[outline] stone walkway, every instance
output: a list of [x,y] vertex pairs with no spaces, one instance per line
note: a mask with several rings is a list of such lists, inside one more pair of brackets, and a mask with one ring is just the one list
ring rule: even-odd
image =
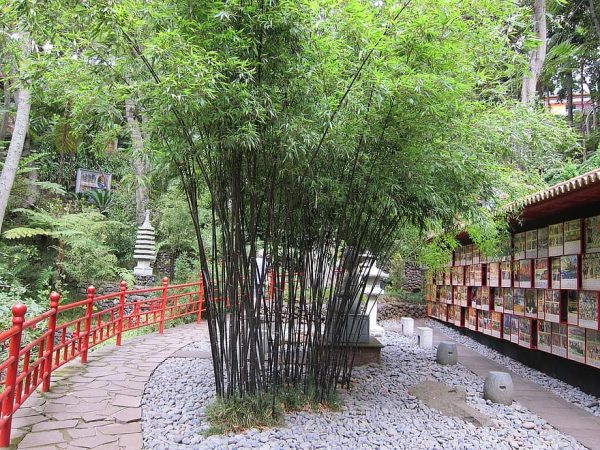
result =
[[156,367],[183,346],[196,341],[209,340],[206,324],[199,325],[191,324],[165,330],[164,336],[154,333],[126,340],[120,349],[111,343],[90,353],[87,366],[75,361],[66,365],[53,374],[51,392],[44,394],[35,392],[16,413],[13,420],[12,448],[25,449],[64,449],[75,450],[84,449],[115,450],[122,449],[133,450],[142,448],[141,423],[141,400],[145,384]]

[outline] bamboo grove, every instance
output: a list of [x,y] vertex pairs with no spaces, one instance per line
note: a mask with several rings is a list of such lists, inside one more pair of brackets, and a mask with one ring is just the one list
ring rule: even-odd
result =
[[[245,44],[235,49],[233,64],[221,69],[231,95],[219,98],[208,108],[212,121],[199,127],[176,109],[172,110],[184,134],[183,151],[175,156],[193,216],[197,217],[199,183],[207,185],[213,217],[210,242],[199,241],[202,275],[209,288],[205,291],[217,394],[223,397],[270,394],[273,402],[279,389],[291,387],[313,393],[315,401],[325,401],[338,386],[350,383],[354,352],[360,324],[355,318],[367,313],[364,275],[377,259],[385,261],[392,250],[398,228],[408,222],[422,225],[427,219],[448,217],[451,210],[441,208],[418,181],[432,182],[429,176],[446,178],[455,191],[474,189],[439,160],[435,170],[423,165],[415,143],[403,145],[408,137],[399,125],[403,104],[395,93],[376,81],[376,71],[388,62],[381,58],[385,46],[411,2],[406,0],[381,21],[371,36],[361,36],[352,54],[344,55],[345,48],[330,47],[326,38],[316,50],[309,44],[310,32],[331,32],[336,15],[342,13],[335,8],[320,12],[326,23],[324,30],[311,30],[307,22],[314,18],[287,2],[241,2],[230,8],[225,23],[218,23],[207,32],[215,38],[215,47],[228,44],[220,39],[234,31]],[[332,73],[316,74],[316,78],[308,78],[305,71],[319,71],[319,59],[332,50],[341,61],[342,89]],[[160,85],[160,78],[132,40],[133,48]],[[403,164],[400,169],[389,164],[400,156]],[[250,65],[250,74],[237,63],[240,59]],[[450,201],[464,202],[457,194]],[[365,42],[370,48],[357,50]],[[323,75],[323,83],[313,84]],[[166,136],[165,145],[173,145]]]

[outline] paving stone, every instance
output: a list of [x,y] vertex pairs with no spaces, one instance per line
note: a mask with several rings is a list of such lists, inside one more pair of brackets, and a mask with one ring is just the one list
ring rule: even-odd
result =
[[12,423],[12,428],[20,428],[29,427],[36,424],[47,420],[47,417],[40,414],[31,416],[17,417],[13,418]]
[[123,436],[119,437],[119,445],[123,447],[128,450],[133,450],[142,449],[143,445],[143,441],[141,433],[137,434],[130,434]]
[[141,433],[141,426],[139,422],[132,422],[134,423],[108,425],[101,427],[95,429],[100,433],[106,435],[122,435],[134,433]]
[[112,405],[116,406],[133,407],[139,407],[141,402],[141,397],[139,396],[118,395],[112,400]]
[[[149,335],[127,341],[123,347],[107,346],[90,353],[89,363],[83,366],[78,359],[68,363],[53,374],[51,392],[32,395],[24,407],[17,411],[13,422],[25,428],[13,430],[13,436],[24,437],[19,448],[62,448],[76,450],[94,448],[98,450],[142,449],[140,401],[148,379],[159,364],[182,347],[198,339],[197,335],[185,331],[198,328],[194,325],[168,330],[164,336]],[[36,427],[28,432],[30,426]]]
[[58,420],[63,420],[78,419],[81,417],[81,413],[76,411],[74,412],[45,412],[45,414],[49,419]]
[[83,377],[87,379],[91,378],[96,379],[103,376],[112,375],[114,372],[114,370],[106,368],[88,368],[87,372],[81,375]]
[[74,428],[78,422],[75,418],[71,420],[55,421],[50,421],[46,420],[45,422],[35,424],[32,428],[32,432],[65,429],[69,429]]
[[[102,445],[94,447],[94,450],[116,450],[118,447],[118,441],[114,442],[112,442]],[[127,449],[127,450],[131,450],[130,449]],[[132,450],[134,450],[135,449],[131,449]]]
[[74,394],[70,394],[65,396],[54,399],[52,403],[56,404],[67,405],[76,405],[80,403],[80,399],[73,395]]
[[13,418],[22,417],[34,416],[39,414],[38,410],[28,407],[21,407],[13,414]]
[[90,429],[90,428],[94,429],[100,426],[108,425],[114,422],[107,420],[100,420],[98,421],[92,421],[90,422],[80,421],[77,426],[76,429]]
[[112,416],[119,422],[125,422],[123,423],[133,422],[141,420],[141,412],[140,408],[125,408]]
[[91,423],[95,422],[102,421],[108,418],[107,414],[99,412],[88,412],[86,413],[80,414],[80,417],[86,422],[91,422]]
[[107,395],[107,393],[101,388],[97,388],[95,389],[77,390],[72,393],[72,395],[78,398],[93,398],[95,399],[108,396]]
[[66,406],[66,412],[77,412],[81,413],[96,412],[103,411],[108,405],[108,400],[103,400],[93,403],[84,403],[80,402],[75,405],[70,405]]
[[102,445],[112,443],[113,445],[117,442],[118,438],[117,436],[96,435],[97,436],[86,437],[75,439],[69,442],[69,444],[86,448],[95,448]]
[[123,374],[113,373],[114,374],[99,377],[97,378],[98,380],[107,381],[124,381],[128,378]]
[[38,407],[44,405],[46,401],[46,399],[42,397],[36,392],[31,395],[26,401],[27,403],[27,407]]
[[138,382],[132,381],[126,381],[122,382],[114,382],[114,385],[118,386],[125,389],[135,390],[139,390],[141,392],[144,388],[146,384],[146,382],[136,381]]
[[70,437],[69,441],[80,438],[89,437],[91,437],[97,435],[96,429],[95,427],[91,427],[91,428],[84,429],[80,428],[75,428],[67,429],[66,431],[67,433]]
[[56,444],[65,442],[65,439],[62,433],[56,430],[49,430],[51,431],[34,432],[27,434],[19,444],[17,448],[30,448],[43,446],[47,446],[52,444]]
[[13,427],[11,433],[11,441],[14,441],[18,440],[31,431],[29,428],[17,428]]
[[[103,388],[109,384],[107,381],[95,380],[94,381],[88,382],[85,386],[85,390],[91,390]],[[77,388],[80,389],[79,385]]]

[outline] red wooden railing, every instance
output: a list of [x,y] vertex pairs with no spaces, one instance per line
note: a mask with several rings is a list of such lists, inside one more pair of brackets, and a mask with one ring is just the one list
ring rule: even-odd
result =
[[[163,278],[161,286],[128,291],[126,282],[122,281],[119,292],[96,296],[94,286],[88,287],[86,299],[65,305],[59,305],[60,295],[54,291],[50,296],[50,309],[44,313],[26,321],[24,317],[27,310],[26,305],[18,303],[12,307],[12,327],[0,333],[0,350],[9,348],[6,358],[0,357],[0,379],[4,378],[4,388],[0,395],[0,447],[7,447],[10,443],[12,416],[28,397],[41,385],[43,393],[49,390],[53,371],[79,356],[82,363],[87,362],[89,349],[114,337],[117,347],[121,345],[123,332],[157,324],[159,333],[163,333],[166,322],[188,316],[195,316],[196,322],[200,322],[203,309],[203,283],[199,282],[175,285],[168,285],[168,278]],[[45,330],[29,342],[22,345],[24,331],[39,329],[46,320]],[[95,311],[94,305],[112,299],[115,305]],[[147,299],[131,298],[145,293]]]

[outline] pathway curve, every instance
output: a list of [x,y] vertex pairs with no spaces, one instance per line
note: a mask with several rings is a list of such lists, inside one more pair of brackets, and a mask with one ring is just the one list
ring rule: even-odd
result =
[[169,329],[162,335],[155,333],[144,335],[125,341],[120,348],[113,345],[107,345],[90,353],[88,363],[84,365],[74,361],[53,373],[51,392],[43,394],[35,392],[15,414],[13,421],[12,444],[19,449],[67,449],[72,450],[85,449],[112,450],[125,449],[130,450],[142,448],[141,421],[141,400],[145,385],[156,367],[183,346],[198,341],[208,341],[208,333],[206,325],[189,324]]

